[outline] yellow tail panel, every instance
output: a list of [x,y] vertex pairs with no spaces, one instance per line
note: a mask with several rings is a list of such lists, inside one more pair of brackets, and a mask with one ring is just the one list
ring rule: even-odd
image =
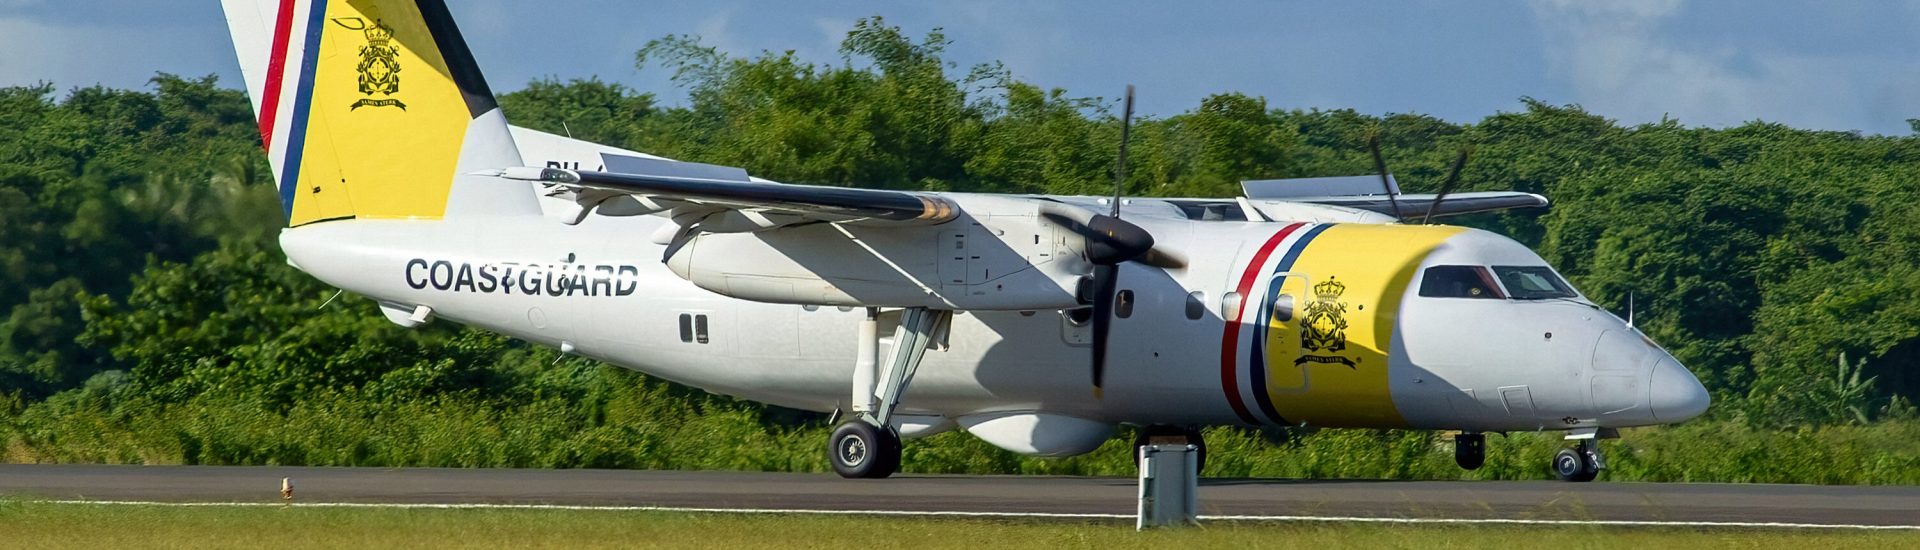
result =
[[346,218],[439,219],[451,214],[538,214],[531,186],[496,185],[462,173],[517,166],[522,162],[494,98],[442,0],[222,0],[234,42],[260,122],[262,140],[279,181],[282,203],[291,225]]
[[473,118],[429,29],[412,0],[333,1],[327,6],[312,86],[311,109],[291,220],[292,225],[343,217],[436,219],[442,217],[467,127]]

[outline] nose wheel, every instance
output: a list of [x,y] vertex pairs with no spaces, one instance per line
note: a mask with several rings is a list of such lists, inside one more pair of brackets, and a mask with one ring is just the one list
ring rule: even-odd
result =
[[1595,479],[1605,464],[1598,449],[1596,439],[1581,439],[1576,447],[1563,449],[1554,456],[1551,466],[1554,473],[1561,480],[1571,482],[1589,482]]

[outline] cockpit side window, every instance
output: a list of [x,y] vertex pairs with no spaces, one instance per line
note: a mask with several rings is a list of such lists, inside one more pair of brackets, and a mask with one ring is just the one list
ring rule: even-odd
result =
[[1421,283],[1419,295],[1423,297],[1501,299],[1505,297],[1485,267],[1477,266],[1433,266],[1426,269]]
[[1514,299],[1531,300],[1540,299],[1573,298],[1578,296],[1567,283],[1546,266],[1494,266],[1493,269]]

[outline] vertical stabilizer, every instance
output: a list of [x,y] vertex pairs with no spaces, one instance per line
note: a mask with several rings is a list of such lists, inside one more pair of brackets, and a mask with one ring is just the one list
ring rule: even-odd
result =
[[461,216],[538,215],[539,209],[533,187],[467,173],[522,165],[497,103],[442,0],[223,0],[228,22],[290,226],[345,218],[431,219]]

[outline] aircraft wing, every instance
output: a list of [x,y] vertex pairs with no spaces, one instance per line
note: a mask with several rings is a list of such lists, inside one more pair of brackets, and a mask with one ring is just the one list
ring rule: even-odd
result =
[[[1435,218],[1457,215],[1515,208],[1547,207],[1550,202],[1544,196],[1523,192],[1501,191],[1497,192],[1468,192],[1448,194],[1433,214]],[[1347,196],[1308,197],[1290,197],[1282,200],[1361,209],[1388,215],[1394,215],[1393,203],[1384,195],[1351,195]],[[1424,215],[1433,204],[1437,196],[1429,194],[1406,194],[1396,196],[1401,216],[1410,218]]]
[[935,194],[897,191],[783,184],[747,177],[743,169],[661,160],[659,165],[633,168],[616,172],[529,167],[503,169],[500,176],[569,189],[586,209],[625,196],[633,203],[601,208],[614,216],[665,212],[683,226],[699,224],[699,230],[710,232],[756,231],[803,222],[838,222],[871,225],[897,224],[918,225],[943,223],[958,216],[958,208],[950,201]]

